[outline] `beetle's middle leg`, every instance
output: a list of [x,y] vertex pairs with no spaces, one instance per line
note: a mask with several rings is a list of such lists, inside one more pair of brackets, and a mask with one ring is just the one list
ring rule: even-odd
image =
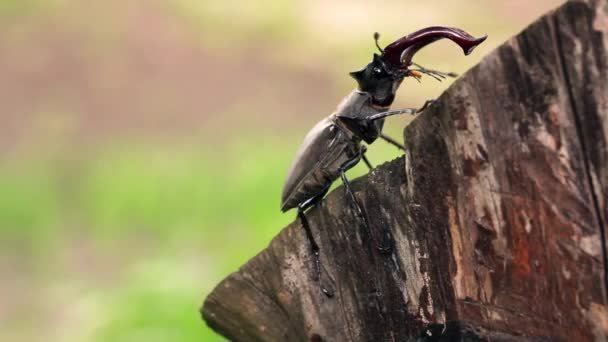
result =
[[405,146],[399,142],[395,139],[381,132],[380,137],[388,143],[404,151],[405,151]]
[[365,152],[365,149],[363,149],[351,159],[347,161],[341,166],[339,170],[341,179],[343,183],[345,190],[355,205],[356,210],[357,214],[364,223],[367,230],[369,231],[369,225],[366,217],[363,211],[361,206],[357,200],[355,195],[350,186],[350,183],[347,178],[345,172],[351,168],[359,162]]
[[366,165],[369,168],[370,172],[373,168],[372,164],[371,163],[365,154],[365,152],[364,151],[361,155],[361,157]]

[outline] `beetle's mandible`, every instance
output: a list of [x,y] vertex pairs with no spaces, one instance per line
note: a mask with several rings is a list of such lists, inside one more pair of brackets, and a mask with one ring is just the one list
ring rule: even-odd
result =
[[[461,29],[438,26],[434,26],[419,30],[401,38],[381,49],[378,43],[379,34],[374,35],[380,54],[374,54],[372,62],[362,69],[349,74],[358,82],[358,87],[345,97],[333,114],[317,123],[306,136],[289,170],[282,194],[281,211],[298,208],[298,215],[305,230],[315,259],[316,277],[320,281],[319,247],[315,241],[303,211],[320,202],[336,179],[341,178],[346,192],[352,201],[363,224],[367,225],[367,220],[363,211],[350,187],[345,172],[363,159],[371,167],[365,156],[366,149],[362,142],[370,144],[380,137],[397,146],[402,147],[398,142],[383,135],[382,129],[386,116],[408,113],[413,114],[423,110],[427,103],[421,109],[407,108],[393,111],[389,111],[397,90],[405,77],[414,77],[419,79],[422,73],[438,79],[454,75],[420,67],[412,61],[415,54],[423,47],[442,38],[447,38],[461,47],[466,56],[488,36],[475,38]],[[321,290],[329,297],[333,296],[332,290],[321,285]]]

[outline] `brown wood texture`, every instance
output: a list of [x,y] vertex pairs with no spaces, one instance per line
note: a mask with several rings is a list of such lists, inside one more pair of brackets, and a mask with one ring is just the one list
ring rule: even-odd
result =
[[322,284],[336,290],[333,299],[321,294],[305,233],[298,220],[283,230],[265,250],[219,284],[206,300],[201,313],[209,326],[228,338],[240,341],[337,341],[479,340],[508,341],[526,340],[607,341],[608,332],[608,310],[606,272],[606,228],[608,218],[608,1],[571,1],[543,17],[490,54],[457,81],[430,108],[405,129],[406,156],[375,168],[370,174],[353,182],[354,190],[371,224],[368,230],[360,223],[342,186],[331,193],[319,207],[306,212],[321,252]]

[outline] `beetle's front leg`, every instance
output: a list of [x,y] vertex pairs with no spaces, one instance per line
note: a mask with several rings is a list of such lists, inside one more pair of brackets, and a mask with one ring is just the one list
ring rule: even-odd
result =
[[418,108],[404,108],[402,109],[376,113],[362,120],[368,120],[369,122],[379,120],[385,118],[389,116],[404,114],[415,114],[419,113],[423,111],[432,104],[435,103],[435,100],[427,100],[422,107]]
[[[435,102],[435,100],[427,100],[420,109],[411,108],[407,108],[399,110],[389,111],[375,114],[366,119],[367,120],[372,121],[384,118],[388,116],[403,114],[407,113],[412,114],[420,113]],[[404,151],[405,151],[405,146],[399,142],[395,139],[387,135],[380,133],[379,137],[386,141],[388,143]],[[366,160],[366,158],[363,159]]]

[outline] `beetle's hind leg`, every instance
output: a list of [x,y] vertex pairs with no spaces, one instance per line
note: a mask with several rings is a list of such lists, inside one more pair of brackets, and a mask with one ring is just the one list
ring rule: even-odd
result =
[[[298,212],[297,214],[305,231],[308,240],[310,245],[312,255],[314,259],[315,273],[315,281],[321,282],[321,272],[320,253],[320,249],[314,238],[313,234],[308,221],[305,214],[304,211],[312,206],[318,205],[326,193],[329,189],[329,187],[320,194],[309,199],[298,206]],[[321,291],[328,297],[333,297],[334,293],[333,289],[324,287],[323,285],[320,285]]]

